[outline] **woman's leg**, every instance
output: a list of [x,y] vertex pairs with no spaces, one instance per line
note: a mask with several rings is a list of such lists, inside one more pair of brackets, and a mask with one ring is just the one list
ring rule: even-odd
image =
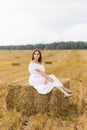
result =
[[70,94],[63,89],[63,87],[57,87],[64,95],[64,97],[70,97],[72,95]]
[[62,87],[66,92],[71,94],[72,93],[74,92],[72,91],[67,88],[63,86]]
[[71,91],[63,86],[63,84],[54,76],[56,75],[50,75],[50,77],[55,81],[53,82],[54,86],[56,86],[64,95],[64,97],[68,97],[71,96]]

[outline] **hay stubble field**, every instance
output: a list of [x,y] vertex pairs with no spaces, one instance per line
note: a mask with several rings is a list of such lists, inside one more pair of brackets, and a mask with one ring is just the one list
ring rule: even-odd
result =
[[[61,114],[59,117],[49,117],[46,113],[42,115],[41,113],[35,114],[37,115],[32,115],[28,120],[27,118],[27,123],[25,126],[24,121],[25,119],[20,116],[22,115],[14,110],[13,110],[9,112],[6,108],[5,98],[8,90],[7,89],[8,84],[12,84],[16,83],[27,84],[29,75],[28,70],[28,65],[31,58],[32,51],[30,50],[25,51],[23,50],[4,50],[0,51],[0,130],[86,130],[87,128],[87,50],[46,50],[42,51],[43,61],[44,65],[45,65],[47,74],[54,74],[59,78],[69,78],[70,80],[70,88],[74,90],[75,92],[71,98],[69,99],[72,105],[70,107],[64,115],[62,118]],[[45,64],[45,61],[46,62],[51,62],[51,64]]]

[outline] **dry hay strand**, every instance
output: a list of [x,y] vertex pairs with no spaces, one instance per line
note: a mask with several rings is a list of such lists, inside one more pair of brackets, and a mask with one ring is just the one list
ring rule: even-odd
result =
[[18,111],[20,111],[24,113],[26,113],[26,111],[29,111],[29,114],[32,114],[33,112],[33,108],[32,110],[33,104],[33,99],[34,91],[36,90],[32,90],[33,88],[32,87],[17,85],[8,85],[8,93],[6,97],[7,110],[8,109],[9,110],[14,108],[15,109]]
[[0,91],[0,98],[4,96],[6,92],[6,91],[7,90],[3,89],[1,90]]
[[41,113],[48,112],[49,103],[50,97],[50,93],[48,94],[44,94],[46,95],[38,94],[36,91],[35,95],[34,104],[36,113],[40,112]]
[[69,100],[64,98],[63,94],[56,88],[55,87],[51,93],[51,96],[49,104],[49,114],[51,115],[58,116],[64,112],[62,111],[64,111],[68,108],[69,102]]
[[[22,85],[12,84],[13,85],[8,85],[8,92],[6,98],[6,105],[8,110],[12,109],[16,109],[16,110],[21,112],[24,116],[25,115],[29,116],[40,112],[40,113],[44,113],[46,112],[50,114],[54,114],[56,116],[59,114],[57,113],[62,113],[63,111],[63,110],[67,109],[67,108],[69,104],[69,103],[68,99],[65,99],[62,93],[56,88],[55,88],[48,94],[43,95],[38,93],[32,86],[26,85],[27,86]],[[65,80],[65,82],[63,82],[64,86],[68,86],[66,87],[69,88],[69,80]]]

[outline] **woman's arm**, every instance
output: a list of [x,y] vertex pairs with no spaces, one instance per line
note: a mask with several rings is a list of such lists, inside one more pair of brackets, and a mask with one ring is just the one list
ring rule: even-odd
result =
[[52,82],[55,81],[50,77],[43,71],[39,69],[37,69],[35,70],[39,73],[45,78]]

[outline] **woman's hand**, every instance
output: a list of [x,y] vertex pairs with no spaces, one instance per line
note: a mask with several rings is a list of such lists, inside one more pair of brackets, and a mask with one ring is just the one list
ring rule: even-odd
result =
[[44,83],[45,82],[46,85],[48,81],[47,80],[51,81],[49,82],[54,82],[54,80],[48,75],[43,71],[42,71],[38,69],[35,70],[42,75],[45,79]]
[[47,84],[48,82],[47,78],[44,78],[44,84]]

